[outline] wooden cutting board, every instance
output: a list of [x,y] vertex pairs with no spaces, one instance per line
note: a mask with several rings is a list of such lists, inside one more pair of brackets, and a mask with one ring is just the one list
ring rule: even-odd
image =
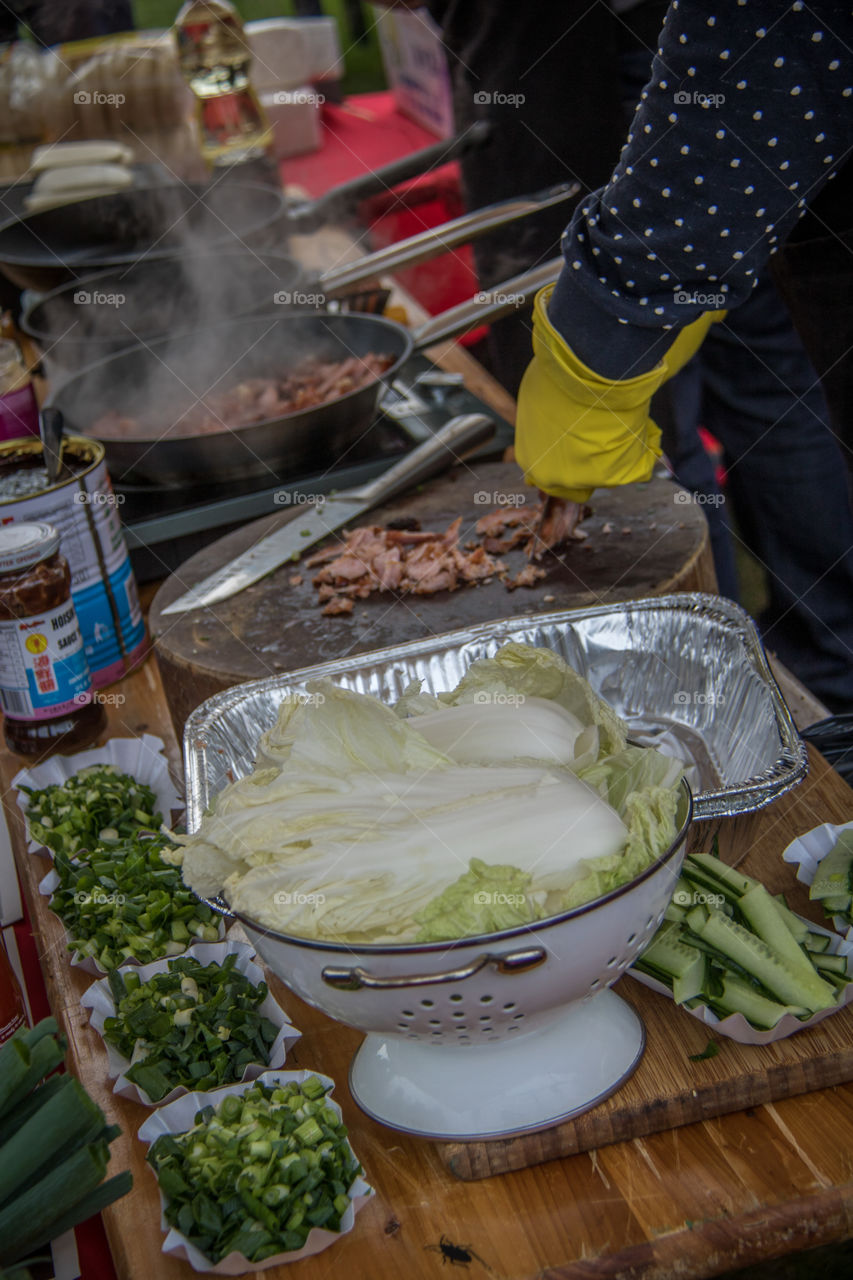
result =
[[[612,1097],[577,1119],[544,1131],[507,1140],[442,1145],[441,1160],[458,1178],[478,1179],[631,1138],[744,1109],[853,1079],[853,1005],[798,1034],[766,1046],[748,1046],[712,1033],[701,1021],[631,977],[616,988],[637,1010],[646,1028],[646,1048],[636,1073]],[[816,923],[832,927],[780,855],[792,838],[823,822],[841,823],[853,819],[853,790],[810,748],[810,773],[803,783],[762,811],[712,823],[696,824],[691,833],[690,849],[709,851],[713,834],[717,834],[722,859],[761,880],[772,893],[784,893],[790,907]],[[715,1057],[693,1062],[690,1056],[703,1052],[711,1041],[718,1045]]]
[[[293,579],[300,566],[289,563],[238,595],[211,608],[163,617],[162,607],[300,512],[290,511],[261,519],[220,539],[191,558],[165,582],[152,603],[149,621],[177,735],[189,714],[202,700],[234,684],[494,619],[643,597],[671,591],[717,590],[703,511],[667,479],[657,478],[646,484],[595,494],[592,516],[582,525],[589,537],[543,562],[547,576],[534,587],[508,592],[500,580],[426,597],[385,593],[357,602],[352,616],[324,617],[308,570],[297,585]],[[443,530],[460,514],[463,518],[461,544],[471,537],[477,520],[500,503],[516,497],[535,503],[536,492],[524,486],[518,467],[512,463],[470,461],[403,497],[374,510],[361,523],[383,524],[403,516],[413,516],[427,530]],[[522,550],[502,557],[514,573],[527,563]]]

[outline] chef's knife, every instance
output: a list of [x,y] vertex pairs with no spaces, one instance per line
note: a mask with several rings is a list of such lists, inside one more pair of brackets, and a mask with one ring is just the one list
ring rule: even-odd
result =
[[494,421],[485,415],[469,414],[450,419],[438,432],[367,485],[332,495],[269,535],[162,609],[161,614],[176,614],[218,603],[233,596],[340,528],[359,518],[372,508],[445,469],[464,453],[482,444],[494,434]]

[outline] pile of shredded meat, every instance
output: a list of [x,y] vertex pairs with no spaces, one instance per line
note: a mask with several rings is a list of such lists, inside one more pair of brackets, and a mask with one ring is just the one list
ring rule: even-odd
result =
[[325,615],[351,614],[356,599],[365,599],[377,591],[426,595],[491,581],[497,576],[508,590],[533,586],[546,576],[546,571],[530,561],[514,575],[500,556],[522,547],[529,557],[539,558],[547,547],[543,536],[556,536],[558,541],[579,540],[587,535],[576,528],[585,511],[577,506],[570,516],[555,517],[552,528],[543,528],[543,517],[548,515],[547,503],[495,510],[478,519],[475,529],[477,537],[460,546],[461,515],[443,532],[422,532],[415,521],[402,521],[406,527],[361,526],[350,531],[340,541],[309,556],[304,562],[305,568],[319,570],[312,579]]
[[377,380],[394,362],[394,356],[370,353],[334,362],[311,359],[301,362],[288,374],[278,378],[247,378],[226,391],[214,393],[199,401],[170,423],[155,415],[128,416],[112,410],[104,414],[92,425],[91,434],[100,439],[138,439],[159,438],[164,435],[182,436],[211,434],[228,429],[239,429],[332,401]]

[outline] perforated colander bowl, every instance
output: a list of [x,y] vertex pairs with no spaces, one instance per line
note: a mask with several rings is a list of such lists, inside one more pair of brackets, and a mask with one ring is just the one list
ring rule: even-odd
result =
[[[634,881],[597,900],[536,924],[451,942],[353,947],[281,934],[240,913],[234,913],[269,968],[302,998],[333,1018],[368,1033],[351,1069],[351,1089],[363,1110],[394,1127],[431,1137],[464,1138],[508,1135],[557,1123],[590,1107],[617,1088],[635,1067],[643,1050],[643,1027],[631,1008],[609,990],[645,946],[660,923],[679,875],[691,812],[690,788],[682,781],[677,836],[670,848]],[[224,902],[210,904],[227,912]]]

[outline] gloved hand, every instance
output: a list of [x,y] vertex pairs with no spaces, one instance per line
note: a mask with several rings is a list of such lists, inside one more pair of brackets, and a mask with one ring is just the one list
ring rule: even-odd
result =
[[724,318],[725,311],[707,313],[680,331],[663,360],[647,373],[620,381],[606,380],[588,368],[572,351],[548,319],[547,308],[553,285],[539,291],[534,303],[533,358],[522,379],[518,399],[515,452],[527,482],[552,495],[576,502],[585,502],[595,487],[612,487],[649,479],[661,453],[660,431],[648,414],[652,394],[696,354],[712,322]]

